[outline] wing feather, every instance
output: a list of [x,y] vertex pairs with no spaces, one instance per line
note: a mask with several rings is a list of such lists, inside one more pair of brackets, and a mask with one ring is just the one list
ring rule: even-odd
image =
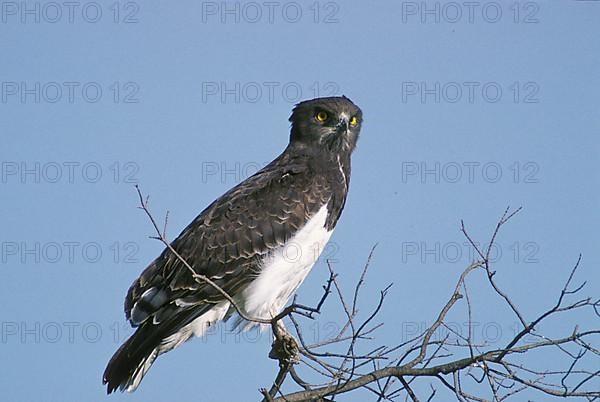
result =
[[[269,165],[232,189],[210,205],[193,220],[172,243],[173,248],[192,266],[195,272],[214,279],[231,296],[257,276],[261,259],[271,250],[284,244],[319,208],[330,196],[331,188],[324,175],[317,174],[308,162],[295,163],[284,153]],[[179,304],[189,306],[196,304],[201,307],[208,303],[218,303],[224,300],[223,296],[210,285],[196,281],[189,270],[173,253],[166,248],[161,255],[149,265],[129,289],[125,302],[125,313],[133,325],[139,325],[149,318],[156,316],[161,322],[167,314],[174,313],[172,307],[179,299]],[[286,192],[272,191],[275,185],[285,185]],[[150,303],[144,294],[154,296]]]

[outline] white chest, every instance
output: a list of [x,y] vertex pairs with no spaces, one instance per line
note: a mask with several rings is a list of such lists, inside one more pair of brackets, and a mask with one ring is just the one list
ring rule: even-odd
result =
[[264,267],[259,275],[240,295],[239,305],[248,315],[259,318],[269,319],[278,314],[285,305],[290,297],[302,283],[324,248],[334,230],[328,230],[324,227],[327,216],[327,208],[325,204],[307,223],[304,227],[297,232],[285,245],[273,251],[271,255],[264,261]]

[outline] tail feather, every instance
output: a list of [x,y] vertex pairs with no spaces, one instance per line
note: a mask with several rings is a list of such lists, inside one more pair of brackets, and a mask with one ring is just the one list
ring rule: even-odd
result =
[[107,384],[107,393],[109,394],[116,390],[132,392],[138,387],[142,379],[158,356],[169,351],[187,341],[192,335],[201,336],[207,327],[224,318],[228,308],[228,302],[216,305],[208,305],[183,308],[173,305],[169,306],[173,309],[169,316],[163,321],[156,323],[152,320],[148,320],[138,327],[134,334],[117,350],[110,360],[103,375],[103,384]]
[[158,356],[180,345],[192,336],[192,331],[188,324],[204,312],[202,310],[196,311],[191,309],[181,310],[165,321],[155,324],[150,320],[139,326],[135,332],[115,353],[110,360],[103,375],[103,383],[107,385],[107,393],[109,394],[116,390],[131,392],[138,387],[142,379]]
[[103,383],[107,385],[107,393],[109,394],[116,390],[131,392],[135,390],[149,369],[159,353],[158,348],[159,344],[154,344],[149,342],[150,338],[154,338],[148,329],[155,329],[148,326],[142,326],[119,348],[110,360],[103,374]]

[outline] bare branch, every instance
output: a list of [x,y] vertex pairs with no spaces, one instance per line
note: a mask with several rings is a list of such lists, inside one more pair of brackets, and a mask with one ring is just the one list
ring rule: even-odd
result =
[[[345,315],[345,323],[335,339],[307,346],[300,335],[303,355],[323,369],[321,373],[330,379],[321,385],[300,384],[303,390],[282,395],[273,401],[319,401],[363,388],[377,396],[377,401],[395,400],[402,394],[412,402],[421,400],[411,384],[419,378],[428,377],[438,381],[460,401],[502,401],[529,389],[548,395],[572,398],[600,399],[600,391],[593,389],[584,391],[583,387],[600,378],[600,371],[576,369],[588,355],[600,356],[600,349],[592,345],[589,339],[600,336],[600,328],[581,332],[576,328],[571,334],[559,338],[545,336],[532,332],[549,318],[561,313],[587,308],[600,317],[600,301],[583,298],[568,303],[567,298],[578,294],[585,287],[585,281],[578,286],[571,286],[582,257],[572,268],[557,300],[552,307],[540,314],[529,324],[514,302],[495,280],[496,272],[492,270],[490,259],[491,251],[502,227],[521,210],[507,208],[494,228],[489,245],[482,250],[468,233],[462,220],[460,229],[481,259],[473,262],[461,273],[450,297],[432,324],[421,334],[392,347],[382,346],[376,347],[368,354],[355,353],[355,347],[359,341],[374,340],[364,337],[366,327],[378,314],[388,289],[382,291],[377,307],[362,322],[358,322],[358,294],[366,279],[366,274],[373,255],[373,248],[355,286],[351,304],[347,303],[330,265],[330,278]],[[484,268],[491,291],[501,297],[523,327],[503,348],[486,350],[486,344],[476,345],[473,338],[473,306],[468,292],[467,278],[479,268]],[[511,362],[511,356],[522,356],[536,350],[551,347],[570,358],[566,367],[561,369],[539,371],[524,365]],[[467,333],[465,337],[445,323],[446,317],[461,298],[466,299]],[[312,349],[344,342],[348,343],[347,353],[317,352]],[[480,396],[466,389],[469,382],[488,385],[489,397]],[[432,337],[442,327],[449,333],[438,341]],[[431,402],[440,392],[431,386],[431,393],[423,399]],[[390,359],[391,354],[402,351],[399,357]],[[526,342],[525,335],[532,335],[534,340]],[[579,347],[580,351],[570,352],[573,346]],[[468,355],[460,358],[461,351],[467,351]],[[365,372],[360,370],[370,365],[371,369]],[[447,375],[453,376],[451,382],[446,379]],[[409,362],[403,363],[409,356],[413,356]],[[451,333],[457,338],[450,342]],[[294,327],[300,333],[299,325]],[[381,367],[388,360],[388,366]]]
[[[349,300],[345,296],[331,265],[328,261],[329,277],[323,288],[324,292],[314,308],[294,301],[280,313],[269,319],[248,316],[228,293],[209,278],[196,272],[167,240],[168,211],[161,230],[149,210],[147,200],[136,185],[140,204],[153,226],[158,240],[184,265],[196,281],[207,284],[220,293],[244,320],[270,326],[275,338],[269,356],[278,361],[278,371],[270,387],[260,389],[264,402],[301,401],[333,401],[334,396],[361,389],[377,397],[377,401],[391,401],[402,395],[411,402],[421,401],[413,384],[419,379],[428,378],[442,385],[441,390],[450,393],[459,401],[502,401],[529,389],[545,395],[567,398],[585,398],[590,401],[600,399],[600,390],[591,383],[600,380],[600,370],[589,369],[590,365],[597,367],[600,348],[593,344],[600,338],[600,329],[580,330],[578,325],[570,334],[558,337],[541,334],[540,329],[544,323],[558,315],[586,309],[595,317],[600,317],[600,299],[579,296],[588,282],[572,285],[582,260],[581,254],[572,268],[555,302],[528,323],[516,304],[496,281],[496,271],[492,270],[490,258],[492,248],[503,226],[522,209],[506,209],[494,228],[489,245],[484,249],[480,248],[468,233],[461,220],[461,231],[480,258],[467,266],[458,279],[451,295],[431,325],[419,335],[393,346],[378,345],[361,348],[367,352],[357,353],[358,344],[375,341],[374,332],[383,325],[375,322],[380,312],[391,285],[381,291],[376,305],[366,317],[359,313],[359,298],[377,245],[372,247]],[[484,268],[491,292],[499,296],[523,327],[503,348],[491,349],[486,343],[479,345],[474,343],[473,330],[473,304],[469,296],[467,280],[477,268]],[[321,311],[330,293],[335,293],[345,315],[345,322],[333,338],[310,345],[306,343],[296,316],[314,319]],[[463,336],[444,321],[461,298],[466,299],[467,336]],[[557,367],[544,370],[537,369],[522,358],[542,348],[558,354]],[[297,370],[304,366],[323,378],[318,385],[304,380]],[[289,376],[302,390],[288,393],[283,391],[284,382]],[[479,384],[487,384],[488,399],[468,389],[478,384],[477,392],[483,390]],[[285,329],[282,322],[288,316],[298,340]],[[431,402],[440,392],[430,384],[431,391],[424,399]],[[434,334],[441,328],[449,332],[441,339],[433,339]],[[322,350],[326,347],[344,347],[343,351]]]

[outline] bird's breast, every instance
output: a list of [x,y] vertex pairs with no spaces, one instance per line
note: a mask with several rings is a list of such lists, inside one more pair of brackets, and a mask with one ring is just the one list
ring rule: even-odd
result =
[[[262,268],[256,279],[249,284],[239,295],[238,305],[250,316],[258,318],[270,319],[279,313],[285,305],[290,297],[302,283],[322,252],[334,229],[329,230],[325,226],[328,214],[327,204],[325,204],[285,244],[265,256],[261,264]],[[249,329],[253,323],[245,323],[245,329]]]

